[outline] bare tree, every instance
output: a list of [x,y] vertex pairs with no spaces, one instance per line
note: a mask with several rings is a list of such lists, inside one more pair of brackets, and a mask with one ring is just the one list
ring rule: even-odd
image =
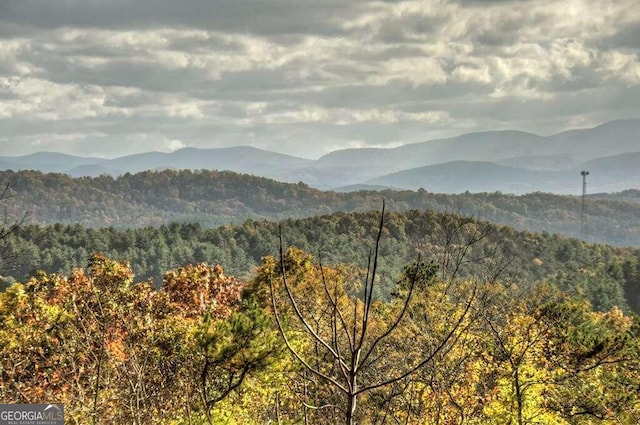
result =
[[[329,283],[321,262],[319,266],[321,272],[326,315],[319,318],[303,311],[288,280],[285,265],[282,235],[280,230],[280,272],[286,300],[302,332],[313,341],[316,349],[307,354],[293,345],[288,335],[284,318],[276,300],[276,289],[270,280],[270,293],[274,315],[280,333],[287,347],[295,359],[320,380],[342,394],[343,406],[334,406],[342,411],[345,425],[356,424],[356,412],[359,398],[374,391],[403,381],[429,363],[455,341],[455,335],[469,312],[476,294],[472,292],[458,315],[452,319],[450,326],[439,340],[429,346],[430,350],[398,353],[396,332],[411,320],[408,313],[419,278],[420,267],[416,267],[405,290],[407,295],[397,300],[397,312],[386,320],[379,320],[374,308],[373,291],[378,270],[378,257],[381,237],[384,225],[384,202],[374,247],[369,253],[367,272],[361,292],[357,295],[349,294],[337,283]],[[384,367],[385,373],[379,373],[381,366],[398,359],[399,354],[404,361],[392,368]],[[322,332],[317,320],[323,320],[326,332]]]
[[[2,218],[0,218],[0,242],[8,238],[11,234],[15,233],[28,217],[28,212],[24,212],[23,214],[16,217],[14,214],[10,214],[7,207],[5,206],[2,211]],[[10,185],[8,182],[0,191],[0,204],[2,204],[6,201],[14,196]],[[12,259],[11,256],[0,246],[0,277],[2,277],[2,271],[8,268],[4,265]]]
[[[28,216],[28,212],[25,212],[24,214],[17,218],[14,217],[9,214],[5,207],[2,213],[2,220],[0,223],[0,240],[4,239],[17,230],[24,222]],[[1,203],[14,196],[12,192],[11,187],[8,182],[0,192],[0,203]]]

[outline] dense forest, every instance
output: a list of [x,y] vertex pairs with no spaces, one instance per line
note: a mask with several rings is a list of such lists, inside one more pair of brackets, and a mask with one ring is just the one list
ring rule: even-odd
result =
[[[629,305],[640,312],[640,292],[638,250],[586,243],[552,234],[524,232],[458,215],[412,210],[400,213],[390,213],[384,233],[382,283],[392,282],[406,263],[413,261],[419,252],[442,265],[448,263],[467,242],[474,241],[473,247],[454,273],[464,276],[485,276],[504,267],[504,275],[522,282],[558,281],[558,285],[576,293],[583,293],[599,309],[607,309],[615,305],[622,307]],[[87,228],[80,225],[22,226],[0,242],[0,251],[5,259],[0,268],[0,273],[18,280],[26,279],[38,270],[54,273],[70,273],[74,268],[83,266],[92,253],[99,252],[118,260],[131,262],[134,273],[142,280],[153,279],[158,287],[166,270],[190,263],[205,262],[223,265],[231,274],[244,278],[252,274],[264,256],[273,255],[278,247],[278,225],[270,221],[249,220],[241,225],[209,228],[196,224],[173,224],[133,229]],[[373,241],[377,212],[363,213],[340,213],[303,219],[288,219],[281,222],[282,231],[287,245],[295,246],[308,252],[322,253],[328,264],[348,263],[361,264],[366,263],[367,248]],[[443,273],[451,272],[443,267]]]
[[[313,189],[302,183],[289,184],[263,178],[229,172],[167,170],[124,175],[117,178],[109,176],[75,178],[62,174],[27,171],[0,173],[0,182],[10,185],[15,196],[5,201],[6,213],[17,216],[27,211],[32,224],[79,224],[89,227],[105,227],[130,228],[161,225],[171,222],[196,222],[210,228],[228,224],[240,224],[248,219],[269,219],[300,218],[336,212],[364,212],[378,209],[383,197],[391,211],[405,211],[411,209],[456,212],[523,230],[579,236],[581,204],[578,197],[536,193],[518,196],[499,193],[461,194],[437,194],[426,191],[363,191],[347,193],[325,192]],[[587,232],[584,236],[587,241],[623,246],[640,246],[640,207],[636,191],[628,191],[618,194],[589,197],[586,206]]]
[[[268,423],[363,424],[430,423],[449,424],[632,424],[640,418],[640,336],[637,321],[615,306],[596,311],[580,296],[570,296],[554,285],[521,283],[491,267],[492,273],[466,277],[455,272],[476,249],[476,237],[461,239],[440,257],[418,259],[404,267],[385,298],[376,295],[379,284],[376,265],[396,247],[383,237],[363,268],[339,264],[328,266],[301,250],[279,246],[279,256],[267,256],[244,282],[226,274],[222,267],[197,263],[165,272],[161,290],[154,290],[148,282],[136,280],[129,265],[100,255],[90,256],[87,269],[77,269],[67,275],[39,273],[23,283],[16,283],[0,294],[0,396],[5,403],[32,402],[44,399],[64,403],[68,423],[264,424]],[[387,218],[391,229],[395,218]]]
[[[11,188],[0,197],[7,208],[0,234],[0,398],[7,403],[36,403],[44,399],[65,404],[67,423],[196,424],[469,424],[631,424],[640,420],[640,249],[591,243],[549,232],[536,233],[483,220],[514,221],[522,228],[573,226],[579,199],[539,193],[519,197],[500,194],[437,195],[425,191],[334,193],[228,172],[163,171],[121,176],[75,179],[58,174],[4,172]],[[589,232],[634,242],[638,204],[630,192],[611,199],[589,199]]]

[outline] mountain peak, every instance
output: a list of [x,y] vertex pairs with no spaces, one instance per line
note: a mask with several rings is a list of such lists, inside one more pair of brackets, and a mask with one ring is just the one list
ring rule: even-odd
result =
[[[21,157],[0,157],[0,166],[10,170],[31,169],[47,172],[60,172],[75,175],[93,175],[106,172],[113,175],[150,170],[172,169],[211,170],[226,170],[266,177],[287,182],[301,181],[319,188],[326,189],[363,184],[393,173],[441,164],[448,164],[441,169],[456,173],[469,168],[451,161],[470,161],[475,164],[475,178],[481,179],[479,162],[519,167],[525,175],[527,171],[554,172],[568,169],[590,160],[640,151],[640,119],[622,119],[604,123],[594,128],[569,131],[546,137],[518,130],[503,130],[475,132],[444,139],[437,139],[390,148],[368,148],[336,150],[314,161],[246,145],[214,148],[187,147],[171,152],[148,152],[111,159],[79,157],[60,153],[42,152]],[[573,184],[573,176],[567,176],[567,184],[536,186],[536,182],[531,183],[531,188],[558,191]],[[635,155],[625,158],[605,161],[600,164],[624,163],[624,170],[634,163]],[[506,169],[495,166],[486,167],[487,173]],[[400,187],[400,185],[374,182],[380,184]],[[460,184],[473,184],[461,180]],[[609,175],[617,174],[612,170]]]

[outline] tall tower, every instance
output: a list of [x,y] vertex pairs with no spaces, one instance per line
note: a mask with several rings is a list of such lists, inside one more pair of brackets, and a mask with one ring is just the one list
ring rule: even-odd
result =
[[584,240],[587,235],[587,230],[585,212],[586,203],[587,181],[586,179],[589,174],[589,171],[584,171],[584,169],[581,173],[583,181],[582,186],[581,214],[580,238]]

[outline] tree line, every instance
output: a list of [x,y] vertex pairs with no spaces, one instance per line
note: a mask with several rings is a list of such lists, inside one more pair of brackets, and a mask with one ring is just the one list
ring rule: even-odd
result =
[[[406,263],[412,261],[418,251],[437,260],[442,275],[490,277],[495,271],[504,269],[503,274],[524,283],[532,284],[545,281],[567,291],[587,298],[597,310],[607,310],[616,305],[625,310],[640,311],[640,266],[638,250],[598,245],[546,233],[539,234],[520,231],[456,214],[445,214],[428,211],[410,210],[402,213],[390,212],[384,231],[385,244],[381,248],[385,259],[379,272],[383,284],[379,289],[386,297],[391,291],[391,285]],[[56,224],[51,226],[22,225],[0,242],[0,271],[5,285],[16,280],[25,280],[38,271],[67,274],[77,267],[82,267],[95,251],[117,260],[130,262],[133,271],[140,280],[152,280],[159,288],[164,271],[191,263],[223,264],[231,274],[244,278],[250,275],[261,263],[263,257],[272,254],[278,247],[278,224],[271,221],[246,220],[242,225],[210,228],[197,224],[178,223],[137,229],[89,228],[79,225]],[[361,245],[374,240],[377,213],[340,213],[303,219],[288,219],[281,222],[289,242],[307,252],[323,252],[327,264],[353,263],[360,264],[366,260]]]
[[[302,183],[292,184],[226,171],[163,170],[121,175],[116,178],[109,176],[72,178],[68,175],[30,171],[0,171],[0,183],[9,184],[15,196],[5,202],[6,213],[18,216],[30,212],[30,223],[48,225],[57,223],[74,224],[97,228],[111,226],[126,228],[157,226],[171,222],[196,222],[210,228],[228,224],[240,224],[246,220],[300,218],[336,212],[370,211],[379,208],[381,198],[386,198],[389,211],[399,212],[411,209],[457,212],[523,230],[579,236],[581,206],[579,197],[536,193],[519,196],[495,193],[434,194],[426,190],[410,191],[363,191],[348,193],[322,192]],[[590,197],[587,203],[588,241],[618,245],[640,247],[640,226],[637,220],[640,210],[636,190],[622,193]]]

